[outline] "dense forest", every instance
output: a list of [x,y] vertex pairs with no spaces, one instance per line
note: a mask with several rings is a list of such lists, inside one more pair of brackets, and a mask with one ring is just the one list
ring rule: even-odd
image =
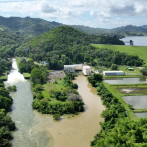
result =
[[92,85],[93,86],[97,88],[98,93],[101,97],[103,103],[107,108],[107,109],[103,111],[101,115],[104,119],[104,120],[103,124],[102,121],[100,124],[102,128],[101,132],[96,135],[94,141],[91,142],[91,146],[98,147],[124,147],[143,147],[147,146],[146,133],[146,127],[147,119],[145,118],[138,119],[134,120],[130,120],[130,119],[126,117],[127,115],[125,108],[122,105],[117,98],[113,96],[113,94],[108,91],[105,87],[103,83],[101,75],[97,74],[93,74],[92,76],[88,78],[89,81]]
[[8,59],[9,56],[8,53],[6,53],[0,50],[0,74],[1,76],[4,72],[9,71],[11,66],[12,66],[10,61]]
[[42,19],[36,18],[25,17],[25,18],[16,17],[12,17],[8,18],[0,16],[0,27],[3,31],[7,31],[8,32],[12,31],[16,34],[19,35],[23,35],[27,37],[34,37],[50,30],[51,29],[56,27],[62,25],[62,24],[56,22],[52,22],[46,21]]
[[11,131],[14,131],[15,129],[15,125],[14,123],[9,116],[6,116],[6,112],[9,110],[12,103],[12,99],[9,94],[9,93],[4,87],[3,83],[1,81],[0,83],[0,147],[11,147],[11,143],[10,141],[13,137]]
[[25,56],[31,58],[35,61],[45,61],[48,63],[47,66],[50,69],[63,69],[63,65],[66,65],[76,63],[83,63],[85,62],[90,65],[98,67],[99,66],[111,67],[112,64],[122,65],[135,66],[139,66],[143,65],[143,60],[139,59],[139,57],[137,56],[129,55],[125,53],[115,52],[111,50],[105,49],[97,49],[89,44],[94,43],[99,43],[108,44],[106,43],[115,44],[124,44],[123,42],[118,40],[116,36],[112,37],[107,37],[105,36],[99,37],[92,35],[88,35],[80,32],[75,29],[72,28],[67,26],[60,26],[50,31],[38,36],[26,44],[21,46],[22,47],[17,48],[15,55],[18,56]]

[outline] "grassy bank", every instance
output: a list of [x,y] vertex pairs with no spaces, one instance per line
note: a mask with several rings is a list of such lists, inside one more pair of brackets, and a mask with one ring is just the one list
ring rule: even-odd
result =
[[25,79],[30,79],[31,74],[29,73],[23,73]]
[[100,48],[105,48],[110,49],[116,51],[129,53],[127,54],[131,55],[135,55],[139,56],[139,58],[143,59],[146,64],[147,62],[147,57],[146,59],[147,55],[147,47],[145,46],[131,46],[117,45],[110,45],[96,44],[91,44],[95,47]]
[[142,113],[147,112],[147,108],[143,108],[145,109],[139,109],[131,110],[135,113]]

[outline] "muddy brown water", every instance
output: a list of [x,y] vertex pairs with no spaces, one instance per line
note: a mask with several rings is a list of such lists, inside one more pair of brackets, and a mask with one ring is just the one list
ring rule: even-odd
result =
[[13,61],[13,65],[14,69],[12,70],[8,76],[8,81],[5,82],[5,87],[16,84],[17,88],[17,92],[11,94],[13,100],[12,111],[7,115],[10,115],[12,119],[16,124],[17,130],[13,134],[14,138],[12,141],[12,146],[15,147],[73,147],[90,147],[90,143],[94,138],[95,135],[99,132],[101,128],[99,122],[103,121],[103,118],[100,117],[100,115],[105,108],[102,104],[101,98],[97,95],[96,89],[91,86],[88,82],[86,76],[80,75],[73,81],[79,85],[78,92],[82,97],[85,104],[85,112],[79,114],[74,116],[70,115],[66,115],[62,116],[62,121],[54,121],[51,115],[45,115],[40,113],[35,110],[33,110],[31,105],[33,101],[33,98],[31,90],[31,86],[29,81],[24,79],[22,75],[18,71],[15,58]]

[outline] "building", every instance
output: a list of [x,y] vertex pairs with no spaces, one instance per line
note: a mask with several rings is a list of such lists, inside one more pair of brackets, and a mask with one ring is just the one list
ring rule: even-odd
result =
[[120,76],[124,75],[124,72],[122,71],[103,71],[104,76]]
[[91,75],[91,67],[89,66],[83,66],[83,74],[86,75]]
[[64,65],[64,70],[65,72],[74,73],[75,71],[75,65]]
[[74,64],[75,68],[75,70],[82,70],[83,69],[83,65],[81,64]]

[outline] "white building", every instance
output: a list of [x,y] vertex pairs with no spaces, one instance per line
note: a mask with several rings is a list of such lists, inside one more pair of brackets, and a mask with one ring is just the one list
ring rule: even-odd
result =
[[104,76],[120,76],[124,75],[124,72],[122,71],[103,71]]
[[91,75],[91,67],[89,66],[83,66],[83,74],[86,75]]
[[74,73],[75,71],[75,65],[64,65],[64,71],[66,71],[70,73]]
[[82,70],[83,69],[83,65],[81,64],[74,64],[75,68],[75,70]]

